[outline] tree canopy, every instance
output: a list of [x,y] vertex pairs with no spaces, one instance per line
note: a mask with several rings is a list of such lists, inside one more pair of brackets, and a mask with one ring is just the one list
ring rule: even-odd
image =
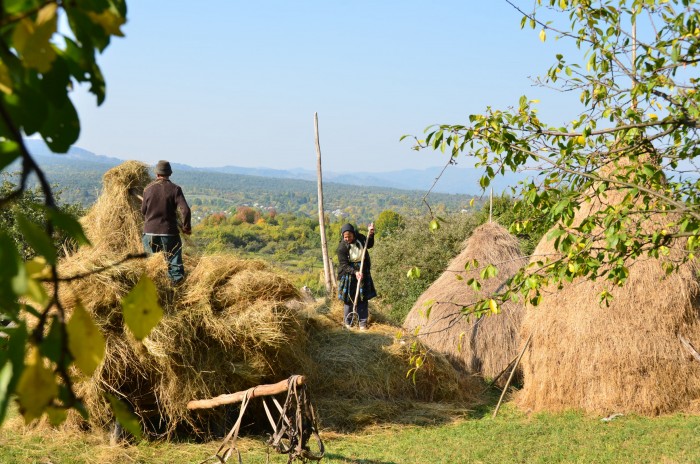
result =
[[[469,115],[467,124],[432,126],[416,144],[417,149],[429,148],[450,151],[453,157],[472,155],[483,170],[482,187],[486,188],[494,177],[511,170],[534,169],[539,173],[521,184],[516,209],[536,210],[536,216],[513,223],[512,232],[527,231],[542,220],[555,225],[548,235],[559,254],[552,257],[539,257],[512,279],[510,288],[499,297],[508,298],[519,291],[533,304],[540,302],[542,286],[581,278],[608,279],[610,285],[624,285],[630,263],[642,256],[667,256],[671,244],[684,250],[680,258],[663,260],[667,273],[695,257],[700,231],[700,178],[697,167],[700,94],[696,67],[700,57],[700,14],[695,0],[598,0],[538,0],[530,13],[509,2],[522,13],[521,27],[534,28],[543,42],[554,38],[571,42],[581,52],[572,58],[558,54],[546,74],[535,81],[540,85],[579,96],[581,107],[570,123],[563,126],[549,124],[538,117],[537,102],[523,95],[514,107],[503,109],[487,108],[483,113]],[[573,221],[577,210],[598,198],[607,198],[614,193],[620,197],[605,207],[593,211],[581,221]],[[488,311],[488,300],[464,311]],[[605,291],[600,296],[603,302],[610,296]]]

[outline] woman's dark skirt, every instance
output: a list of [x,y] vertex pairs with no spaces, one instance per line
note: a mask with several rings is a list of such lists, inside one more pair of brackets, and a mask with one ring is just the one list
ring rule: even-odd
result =
[[[338,299],[342,301],[346,304],[352,305],[357,289],[357,280],[354,274],[346,274],[339,276],[338,289]],[[376,290],[370,273],[371,272],[367,271],[363,273],[362,285],[360,289],[359,300],[362,301],[366,301],[377,296]],[[358,272],[361,264],[358,262],[356,263],[351,263],[353,267]]]

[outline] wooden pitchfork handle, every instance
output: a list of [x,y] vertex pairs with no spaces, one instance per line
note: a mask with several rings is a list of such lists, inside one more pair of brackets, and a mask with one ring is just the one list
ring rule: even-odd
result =
[[[357,314],[356,310],[360,291],[361,285],[363,279],[362,277],[358,280],[355,297],[353,301],[353,306],[352,313]],[[366,237],[362,252],[361,264],[360,266],[359,273],[362,274],[365,260],[366,253],[369,237]]]

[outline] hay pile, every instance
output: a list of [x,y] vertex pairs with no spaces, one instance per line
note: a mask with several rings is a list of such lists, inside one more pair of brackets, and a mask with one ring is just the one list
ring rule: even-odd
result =
[[[511,236],[501,225],[491,222],[478,227],[466,242],[463,250],[449,265],[446,271],[423,293],[406,317],[404,327],[411,333],[419,326],[418,336],[428,347],[445,354],[454,362],[468,371],[492,378],[500,374],[516,356],[520,338],[519,333],[523,309],[521,304],[510,301],[501,306],[501,314],[485,316],[478,319],[473,317],[465,318],[459,312],[462,307],[500,291],[502,284],[528,262],[521,254],[516,237]],[[490,279],[481,279],[479,275],[480,269],[465,271],[465,264],[476,259],[481,269],[490,263],[498,268],[498,275]],[[471,278],[476,278],[481,281],[482,287],[478,293],[465,283]],[[429,317],[425,318],[426,302],[434,301]],[[461,351],[458,343],[462,334]]]
[[[416,386],[407,378],[408,348],[393,340],[397,329],[375,328],[366,334],[349,333],[339,328],[340,315],[332,325],[327,316],[321,316],[305,307],[296,288],[262,261],[240,259],[230,255],[214,255],[195,258],[185,256],[187,279],[183,285],[173,288],[167,277],[167,267],[161,254],[146,259],[128,260],[99,273],[63,284],[60,296],[69,313],[79,298],[103,330],[107,343],[105,360],[92,377],[77,383],[78,393],[84,398],[92,426],[105,427],[113,420],[104,392],[115,395],[126,401],[140,418],[145,430],[152,435],[161,436],[220,433],[228,412],[236,406],[191,412],[186,409],[186,402],[247,389],[255,385],[276,382],[293,374],[307,374],[314,400],[331,405],[338,397],[357,402],[358,407],[370,400],[407,408],[411,401],[463,397],[459,378],[448,362],[436,357],[418,376]],[[62,276],[83,274],[119,261],[129,253],[140,253],[142,222],[139,203],[128,189],[140,193],[150,180],[146,166],[136,162],[127,162],[107,172],[104,177],[104,192],[82,223],[94,247],[84,247],[59,265]],[[165,316],[143,343],[137,342],[123,325],[120,301],[137,282],[144,272],[156,283]],[[331,412],[327,420],[322,419],[325,426],[345,424],[351,414],[345,413],[335,419]],[[373,417],[391,421],[391,416],[377,412]],[[338,409],[320,406],[321,413]]]
[[456,370],[441,353],[429,353],[425,359],[425,363],[416,374],[415,381],[407,375],[412,354],[411,346],[415,341],[421,348],[421,342],[411,337],[397,337],[402,329],[376,322],[371,324],[370,330],[366,332],[349,331],[341,328],[339,323],[342,319],[342,304],[335,303],[329,315],[312,315],[309,319],[309,355],[319,367],[309,375],[309,383],[313,386],[314,398],[321,412],[322,424],[350,432],[360,426],[385,422],[413,422],[445,420],[449,415],[439,408],[430,405],[450,403],[453,410],[458,405],[474,404],[484,387],[480,379]]
[[[107,339],[107,351],[104,362],[93,376],[78,385],[78,392],[84,396],[92,425],[105,426],[113,419],[103,392],[115,394],[128,402],[150,432],[170,434],[176,430],[206,431],[210,418],[206,413],[190,414],[185,405],[190,400],[248,388],[253,385],[277,381],[301,370],[310,363],[305,353],[306,335],[291,303],[299,298],[299,293],[289,281],[273,272],[264,262],[221,255],[185,260],[188,279],[184,285],[174,288],[170,285],[163,256],[159,254],[146,259],[128,260],[103,272],[66,283],[61,290],[61,299],[69,312],[79,299],[101,327]],[[140,193],[150,180],[147,167],[139,162],[127,162],[105,173],[103,193],[83,220],[85,231],[94,246],[84,247],[60,264],[61,276],[84,274],[122,260],[128,253],[142,253],[140,202],[129,190]],[[144,272],[156,283],[165,316],[143,344],[137,342],[123,326],[120,301],[133,287]]]
[[[617,412],[656,415],[686,408],[695,400],[700,399],[700,363],[692,359],[679,342],[679,335],[686,337],[696,347],[700,347],[700,294],[697,279],[697,263],[684,264],[677,273],[667,276],[662,268],[662,261],[645,257],[625,264],[629,267],[629,279],[624,287],[611,289],[614,298],[609,307],[598,303],[598,296],[602,290],[610,287],[604,282],[578,279],[560,289],[548,288],[539,307],[528,307],[523,322],[523,336],[532,335],[532,341],[523,359],[524,387],[515,398],[520,407],[533,411],[575,409],[597,414]],[[586,217],[609,206],[618,204],[626,192],[610,191],[579,208],[574,222],[577,226]],[[536,249],[532,261],[556,258],[553,245],[545,236]],[[637,225],[650,231],[673,219],[659,215]],[[675,260],[681,256],[681,247],[674,243],[668,256],[662,259]]]

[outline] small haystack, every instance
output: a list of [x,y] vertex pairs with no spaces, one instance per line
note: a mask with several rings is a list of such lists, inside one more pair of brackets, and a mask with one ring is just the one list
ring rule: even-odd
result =
[[374,322],[369,331],[360,333],[339,328],[338,321],[342,320],[342,306],[338,304],[336,310],[327,316],[317,315],[310,316],[309,355],[319,367],[308,376],[310,384],[314,385],[314,397],[317,401],[323,426],[331,425],[342,430],[351,431],[360,426],[384,422],[400,422],[410,421],[418,416],[435,421],[444,420],[448,415],[434,404],[451,404],[452,411],[458,405],[475,404],[484,386],[480,379],[455,369],[442,353],[429,353],[414,379],[407,375],[414,341],[421,349],[421,342],[412,337],[397,337],[401,329]]
[[[427,367],[418,374],[415,386],[407,376],[409,349],[393,339],[394,329],[373,328],[368,334],[347,333],[337,325],[318,322],[325,318],[305,309],[297,290],[290,281],[259,260],[245,260],[222,254],[195,258],[184,256],[188,278],[183,285],[173,288],[168,279],[165,261],[161,255],[123,261],[128,254],[141,252],[142,219],[138,200],[129,191],[140,193],[150,180],[146,165],[129,161],[105,173],[104,192],[82,222],[93,246],[81,248],[59,265],[61,276],[81,275],[109,266],[101,272],[62,284],[60,297],[69,312],[79,299],[103,330],[107,343],[105,359],[92,377],[78,382],[76,388],[85,401],[92,426],[105,427],[114,419],[104,395],[109,393],[126,401],[140,418],[146,431],[159,436],[175,433],[200,434],[221,430],[227,419],[227,407],[193,412],[186,409],[186,402],[247,389],[258,384],[273,383],[294,374],[306,374],[316,401],[328,405],[346,404],[331,398],[342,397],[365,405],[368,398],[374,401],[374,419],[391,420],[392,416],[379,414],[376,402],[390,402],[405,410],[413,401],[435,399],[463,399],[466,395],[457,388],[459,378],[449,364],[439,357],[430,359]],[[132,289],[144,272],[156,283],[164,317],[142,344],[137,342],[123,325],[121,299]],[[338,426],[354,420],[349,413],[335,418],[331,412],[325,426]],[[337,412],[338,408],[320,406],[319,410]],[[335,356],[337,350],[343,351],[342,363]]]
[[[501,373],[516,356],[520,340],[519,332],[523,308],[521,304],[510,301],[502,305],[500,314],[478,318],[461,316],[460,311],[462,307],[500,291],[503,283],[528,262],[520,251],[517,240],[498,224],[489,222],[477,228],[466,242],[463,250],[449,265],[446,271],[423,293],[409,313],[403,325],[411,333],[419,326],[418,335],[422,342],[434,350],[448,355],[451,360],[468,371],[492,378]],[[465,271],[465,264],[477,259],[480,268],[492,263],[498,270],[498,275],[490,279],[480,279],[478,270]],[[473,277],[481,281],[482,287],[478,293],[465,283]],[[434,301],[428,320],[425,316],[427,305]]]
[[[629,279],[623,288],[612,288],[602,279],[595,281],[579,279],[558,289],[554,287],[546,289],[544,299],[538,307],[528,307],[523,322],[523,336],[532,335],[531,343],[523,359],[524,386],[515,399],[521,407],[531,411],[577,409],[592,413],[605,415],[615,412],[654,415],[685,409],[695,400],[700,399],[700,362],[694,360],[681,344],[679,336],[685,337],[696,347],[700,347],[700,291],[697,279],[698,266],[696,262],[683,265],[678,272],[667,276],[662,268],[663,260],[677,260],[683,252],[679,244],[671,245],[670,254],[662,259],[641,258],[628,263]],[[580,224],[583,219],[609,206],[618,204],[625,192],[609,191],[581,207],[576,213],[575,224]],[[553,244],[544,237],[536,249],[533,261],[557,258]],[[660,215],[631,226],[651,230],[673,219]],[[609,289],[614,297],[609,307],[599,303],[598,296],[603,289]]]

